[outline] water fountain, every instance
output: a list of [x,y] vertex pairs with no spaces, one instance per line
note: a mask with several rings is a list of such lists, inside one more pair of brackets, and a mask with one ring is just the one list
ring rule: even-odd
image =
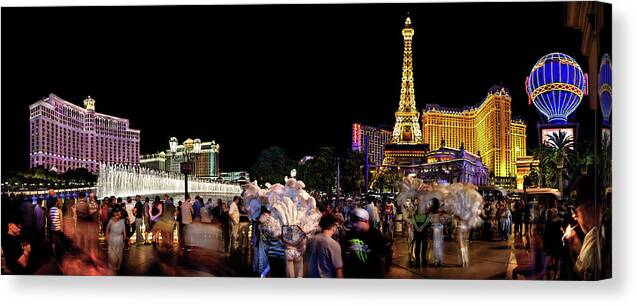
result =
[[[96,194],[98,198],[114,195],[118,197],[122,197],[139,195],[146,196],[150,195],[173,194],[183,194],[185,187],[184,177],[182,174],[170,173],[144,168],[132,166],[116,164],[100,164],[99,173],[96,188]],[[192,178],[188,179],[189,193],[194,194],[206,194],[237,195],[241,193],[241,187],[234,184],[214,182],[208,179]]]

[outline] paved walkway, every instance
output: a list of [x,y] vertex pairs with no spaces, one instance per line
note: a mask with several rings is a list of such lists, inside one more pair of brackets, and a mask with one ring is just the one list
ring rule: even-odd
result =
[[391,278],[415,278],[438,279],[507,279],[507,272],[510,268],[511,258],[512,253],[511,248],[511,241],[472,241],[469,247],[470,259],[470,263],[468,267],[464,268],[460,267],[460,262],[457,251],[457,243],[454,241],[444,241],[443,264],[441,267],[425,267],[415,268],[411,267],[408,261],[407,246],[407,239],[401,238],[394,243],[394,252],[393,265],[388,277]]
[[[176,241],[169,247],[146,245],[134,245],[125,251],[123,266],[119,274],[130,276],[211,276],[258,277],[251,270],[250,250],[230,254],[222,251],[218,243],[221,239],[221,231],[217,225],[198,226],[197,234],[201,245],[190,250],[183,250],[178,247]],[[457,251],[457,243],[453,241],[444,241],[444,258],[442,267],[425,267],[417,268],[411,267],[408,261],[406,238],[398,234],[393,246],[393,262],[386,278],[403,279],[423,278],[428,279],[512,279],[527,278],[516,276],[514,272],[525,270],[531,263],[523,256],[529,252],[524,249],[514,247],[512,239],[508,241],[473,241],[469,246],[470,258],[470,265],[465,268],[460,267]],[[100,242],[103,258],[106,259],[106,246],[103,240]]]
[[[197,248],[190,251],[182,251],[175,245],[170,249],[146,245],[130,246],[125,255],[126,259],[121,275],[154,275],[177,276],[232,276],[257,277],[251,271],[249,252],[235,253],[231,254],[209,249]],[[457,243],[447,240],[444,245],[444,259],[442,267],[430,267],[412,268],[408,262],[406,239],[398,237],[393,247],[394,251],[393,263],[387,277],[397,279],[413,279],[417,278],[438,279],[511,279],[511,272],[516,266],[514,249],[511,248],[511,241],[473,241],[470,246],[470,265],[465,268],[460,268],[457,253]]]

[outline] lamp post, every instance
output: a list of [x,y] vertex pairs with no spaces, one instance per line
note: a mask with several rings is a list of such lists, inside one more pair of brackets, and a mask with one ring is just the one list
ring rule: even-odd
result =
[[[193,167],[193,161],[196,160],[196,156],[201,152],[201,139],[196,139],[193,141],[189,139],[185,141],[183,146],[184,150],[183,154],[184,156],[184,161],[180,163],[180,170],[182,174],[184,174],[185,197],[189,196],[188,195],[188,175],[192,173]],[[170,148],[172,155],[173,160],[176,160],[176,155],[178,146],[178,142],[176,137],[171,137],[169,141]]]

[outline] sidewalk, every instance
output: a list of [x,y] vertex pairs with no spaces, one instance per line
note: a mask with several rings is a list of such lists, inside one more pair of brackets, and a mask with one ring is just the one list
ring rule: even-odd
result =
[[472,241],[469,248],[470,258],[470,262],[469,266],[465,268],[461,268],[457,252],[457,243],[454,241],[445,241],[444,246],[444,258],[442,267],[429,267],[413,268],[409,266],[408,259],[406,238],[397,235],[398,240],[394,242],[393,250],[394,250],[393,264],[387,278],[415,278],[438,279],[506,279],[511,257],[510,241]]

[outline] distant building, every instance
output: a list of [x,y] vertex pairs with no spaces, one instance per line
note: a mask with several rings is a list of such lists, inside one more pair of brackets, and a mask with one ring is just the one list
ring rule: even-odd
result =
[[160,153],[150,154],[140,156],[140,167],[147,168],[160,171],[166,171],[166,152],[158,152]]
[[30,168],[43,166],[47,169],[62,172],[78,168],[85,168],[94,173],[98,171],[100,163],[109,163],[139,166],[139,155],[140,131],[129,128],[129,120],[95,112],[95,100],[90,97],[84,100],[84,109],[51,93],[47,98],[37,101],[29,106],[30,156]]
[[422,115],[423,135],[425,143],[429,143],[431,149],[436,150],[439,144],[445,143],[447,147],[458,148],[463,142],[466,150],[474,154],[480,154],[485,166],[492,172],[495,177],[503,177],[510,178],[516,176],[516,157],[526,156],[526,123],[519,119],[512,119],[511,112],[511,99],[508,89],[498,86],[493,86],[489,90],[485,99],[479,105],[461,108],[451,108],[433,104],[426,105]]
[[[152,154],[142,155],[140,158],[140,166],[147,168],[174,173],[181,173],[181,162],[185,162],[184,147],[192,145],[193,140],[188,139],[182,144],[177,146],[175,155],[168,149],[164,151]],[[219,152],[220,146],[213,140],[208,142],[201,142],[201,153],[191,155],[195,157],[194,164],[194,170],[193,174],[195,177],[208,178],[214,178],[219,176]]]
[[224,181],[227,182],[240,182],[238,183],[244,182],[248,182],[250,181],[250,177],[248,172],[246,171],[237,171],[235,172],[226,172],[220,173],[220,174],[219,178]]
[[384,146],[392,141],[392,131],[379,128],[358,123],[354,123],[352,126],[352,150],[365,154],[366,152],[366,145],[369,144],[369,162],[374,165],[381,165],[383,160],[384,152]]
[[422,165],[418,170],[417,176],[427,181],[453,183],[470,183],[479,186],[485,186],[489,184],[489,173],[487,168],[482,163],[481,157],[472,153],[465,151],[462,143],[459,150],[457,149],[443,146],[434,151],[428,152],[426,156],[427,163]]

